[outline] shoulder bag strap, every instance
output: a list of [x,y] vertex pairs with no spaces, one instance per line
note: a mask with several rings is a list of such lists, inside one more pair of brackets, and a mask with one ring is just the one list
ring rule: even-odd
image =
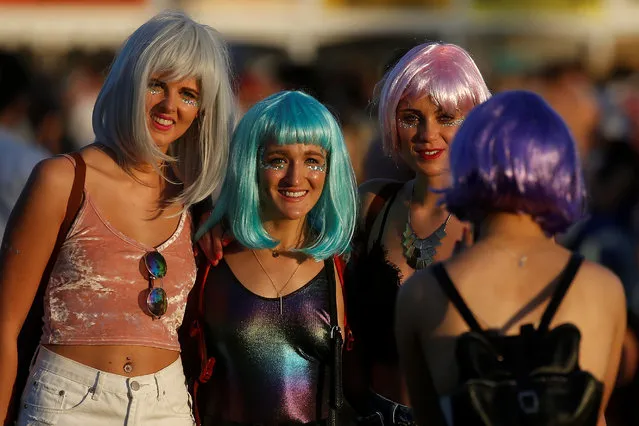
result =
[[64,217],[57,234],[55,243],[48,261],[43,273],[37,290],[18,337],[18,363],[14,385],[6,421],[8,422],[18,414],[19,410],[20,397],[27,380],[31,361],[39,345],[43,327],[44,305],[44,298],[51,273],[56,262],[61,248],[82,204],[83,198],[86,173],[86,165],[79,153],[73,153],[64,157],[72,157],[75,163],[74,178]]
[[331,330],[330,337],[332,353],[331,372],[331,384],[329,402],[329,413],[328,426],[336,426],[338,423],[337,415],[343,404],[342,373],[342,348],[343,342],[337,314],[337,297],[334,264],[333,258],[325,260],[325,267],[328,279],[329,293],[329,310]]

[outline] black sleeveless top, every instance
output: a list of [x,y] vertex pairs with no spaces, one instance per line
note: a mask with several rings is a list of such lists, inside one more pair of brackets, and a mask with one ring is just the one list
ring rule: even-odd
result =
[[387,259],[387,253],[382,243],[382,238],[390,209],[403,183],[390,183],[381,189],[377,197],[380,203],[379,209],[383,215],[379,231],[370,251],[367,250],[373,224],[379,211],[375,212],[371,206],[364,230],[359,232],[355,238],[355,246],[354,255],[347,267],[345,279],[348,317],[356,344],[363,348],[362,352],[367,360],[388,365],[398,365],[398,355],[394,331],[395,311],[395,302],[399,291],[401,274],[399,268]]
[[457,290],[441,262],[434,265],[432,271],[437,281],[471,330],[462,334],[457,339],[455,355],[459,369],[459,387],[451,396],[453,425],[476,426],[524,425],[529,426],[596,426],[603,393],[603,384],[590,373],[582,370],[579,365],[579,349],[581,334],[575,325],[568,323],[562,324],[550,330],[549,325],[584,259],[575,253],[557,279],[557,286],[536,330],[532,324],[523,324],[519,335],[502,335],[494,330],[483,330]]
[[327,418],[330,386],[331,356],[329,282],[325,268],[301,288],[283,297],[283,309],[280,315],[280,299],[261,297],[248,290],[234,275],[224,259],[219,266],[210,270],[204,294],[205,306],[204,326],[206,343],[209,354],[217,359],[212,379],[202,387],[201,405],[204,409],[204,424],[218,425],[232,422],[273,426],[305,424]]

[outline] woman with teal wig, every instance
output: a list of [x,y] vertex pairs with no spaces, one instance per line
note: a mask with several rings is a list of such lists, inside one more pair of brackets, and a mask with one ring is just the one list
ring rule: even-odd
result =
[[354,174],[338,123],[329,111],[314,98],[301,92],[280,92],[258,103],[246,113],[234,133],[225,183],[212,214],[196,235],[197,240],[217,223],[224,222],[236,239],[225,248],[224,258],[214,268],[210,262],[201,271],[197,289],[200,295],[199,322],[207,366],[198,381],[201,392],[197,399],[199,417],[203,425],[284,424],[336,424],[336,416],[341,403],[340,382],[342,331],[345,326],[339,256],[347,252],[356,224],[357,195]]

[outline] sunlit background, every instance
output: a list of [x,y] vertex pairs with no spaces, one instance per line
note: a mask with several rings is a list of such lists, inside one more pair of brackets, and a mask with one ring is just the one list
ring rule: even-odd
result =
[[[542,94],[565,119],[577,141],[588,179],[591,218],[565,239],[590,259],[602,262],[621,277],[627,292],[630,328],[639,331],[639,277],[637,249],[639,240],[639,50],[639,0],[0,0],[0,51],[21,57],[29,71],[29,94],[0,111],[0,139],[8,131],[46,156],[71,151],[93,141],[90,113],[116,49],[133,30],[161,9],[180,9],[221,31],[231,46],[237,98],[242,111],[269,94],[284,89],[303,89],[323,102],[336,114],[343,128],[358,181],[380,176],[409,179],[411,172],[383,155],[380,148],[373,101],[375,85],[387,67],[410,47],[432,39],[456,43],[470,51],[493,92],[522,87]],[[634,362],[630,383],[621,384],[610,404],[608,426],[639,425],[639,380]],[[0,96],[12,90],[13,76],[2,75],[0,65]],[[12,171],[0,170],[0,176],[12,175]]]
[[[374,110],[369,106],[374,87],[386,65],[411,46],[427,40],[441,40],[459,44],[471,52],[494,93],[507,88],[523,87],[542,92],[566,118],[585,151],[595,142],[593,132],[601,130],[606,138],[628,137],[635,132],[635,90],[632,75],[639,66],[639,55],[635,53],[639,35],[639,1],[635,0],[0,0],[0,49],[15,51],[28,58],[33,71],[39,76],[53,101],[59,100],[60,140],[46,141],[51,151],[58,152],[88,143],[92,136],[89,117],[94,99],[114,52],[128,34],[152,15],[165,8],[181,9],[222,32],[231,44],[237,81],[237,94],[243,108],[281,88],[301,88],[320,98],[339,116],[348,140],[359,181],[365,178],[363,158],[375,136]],[[619,93],[618,84],[624,84],[623,93]]]

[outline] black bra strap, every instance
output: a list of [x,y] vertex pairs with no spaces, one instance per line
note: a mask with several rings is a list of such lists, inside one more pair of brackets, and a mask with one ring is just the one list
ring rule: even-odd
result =
[[433,273],[440,286],[453,304],[472,331],[481,333],[483,330],[457,290],[444,267],[442,263],[437,263],[432,268]]
[[[392,204],[396,194],[403,185],[401,182],[390,182],[383,186],[374,197],[368,209],[365,220],[364,227],[364,234],[368,242],[370,237],[374,222],[385,206],[387,206],[385,211],[388,211],[388,207]],[[383,223],[381,229],[383,232],[384,227]],[[386,218],[382,221],[385,222]],[[390,202],[388,202],[390,197]]]
[[559,306],[577,273],[584,259],[580,254],[573,253],[567,265],[559,276],[559,281],[551,300],[543,314],[538,330],[540,332],[545,332],[547,331],[552,320],[557,311]]
[[[390,209],[398,193],[399,193],[398,188],[390,188],[396,190],[388,200],[385,207],[384,214],[382,218],[382,222],[381,222],[377,238],[375,243],[380,245],[383,234]],[[385,188],[387,188],[392,185],[390,185]]]

